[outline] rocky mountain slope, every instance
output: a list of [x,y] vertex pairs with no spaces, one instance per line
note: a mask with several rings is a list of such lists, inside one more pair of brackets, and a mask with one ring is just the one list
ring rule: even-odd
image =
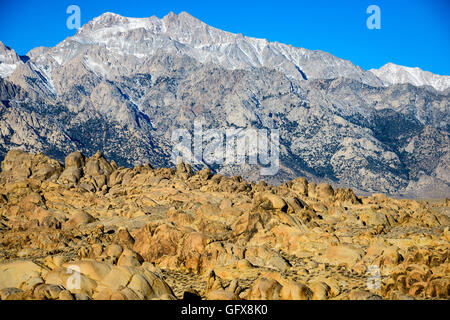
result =
[[0,77],[4,78],[5,77],[9,76],[17,67],[19,65],[23,64],[22,58],[18,56],[15,51],[8,47],[6,47],[0,40]]
[[0,81],[0,156],[14,148],[51,155],[60,161],[69,152],[79,149],[89,155],[100,149],[118,164],[127,166],[149,162],[154,166],[174,166],[170,161],[172,148],[171,135],[175,129],[185,128],[192,132],[194,120],[203,120],[205,129],[248,128],[280,130],[280,170],[276,176],[260,176],[256,166],[210,165],[214,171],[230,175],[238,174],[255,181],[261,178],[276,184],[301,175],[314,180],[325,180],[336,186],[351,186],[358,192],[378,192],[417,197],[445,197],[450,193],[449,158],[449,91],[438,91],[431,87],[406,84],[387,85],[385,80],[346,61],[321,51],[313,51],[229,33],[210,27],[186,13],[170,14],[163,18],[127,18],[111,13],[105,13],[82,27],[75,36],[68,38],[53,48],[36,48],[18,60],[11,51],[7,66],[13,65]]
[[218,300],[253,299],[313,300],[448,299],[450,295],[449,259],[450,223],[449,200],[435,202],[392,199],[380,194],[358,198],[351,189],[332,188],[328,183],[316,184],[300,177],[276,187],[265,183],[250,183],[238,176],[230,177],[214,174],[208,168],[196,172],[187,164],[179,163],[177,168],[153,168],[147,164],[125,169],[109,161],[99,151],[89,158],[77,151],[66,156],[64,165],[42,154],[31,154],[15,150],[8,152],[1,165],[0,182],[0,300],[24,299],[76,300],[97,299],[164,299],[197,298]]

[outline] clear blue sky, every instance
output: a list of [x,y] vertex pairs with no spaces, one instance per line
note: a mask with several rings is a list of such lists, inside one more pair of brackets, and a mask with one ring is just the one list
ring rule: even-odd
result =
[[[144,1],[130,0],[103,0],[97,1],[67,0],[0,0],[0,40],[21,54],[25,54],[31,49],[38,46],[53,46],[76,32],[66,28],[66,8],[71,4],[77,4],[81,9],[81,23],[85,24],[94,17],[108,11],[131,17],[146,17],[155,15],[161,18],[171,11],[177,13],[185,11],[210,25],[227,31],[289,44],[310,49],[318,49],[329,52],[341,58],[348,59],[365,69],[378,68],[388,62],[419,68],[439,74],[450,75],[450,0],[349,0],[333,1],[329,0],[289,1],[282,0],[262,1],[229,0],[221,1],[209,0],[205,1],[151,0]],[[377,4],[381,10],[381,30],[369,30],[366,26],[366,21],[369,16],[365,11],[370,4]]]

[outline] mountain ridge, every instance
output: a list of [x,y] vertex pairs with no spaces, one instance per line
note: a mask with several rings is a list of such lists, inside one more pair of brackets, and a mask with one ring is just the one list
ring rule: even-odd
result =
[[[215,36],[215,40],[219,40],[218,42],[222,44],[230,44],[235,43],[240,39],[246,40],[253,45],[257,44],[257,47],[272,46],[276,49],[281,50],[291,65],[284,68],[284,72],[291,76],[297,77],[299,72],[303,78],[307,78],[303,71],[298,65],[302,59],[298,55],[309,56],[316,54],[327,55],[331,57],[331,62],[335,59],[354,65],[349,60],[337,58],[321,50],[310,50],[290,45],[277,42],[270,42],[265,39],[244,36],[225,31],[210,26],[184,11],[177,15],[172,12],[160,19],[156,16],[152,16],[147,18],[132,18],[122,16],[111,12],[107,12],[93,19],[81,27],[74,36],[67,39],[75,39],[106,29],[111,29],[113,25],[118,32],[125,32],[140,29],[144,29],[156,34],[169,32],[170,35],[174,35],[173,31],[180,31],[178,27],[195,28]],[[379,69],[364,70],[357,66],[353,66],[364,73],[367,72],[376,76],[377,80],[368,76],[362,81],[370,84],[385,85],[401,83],[411,83],[417,86],[424,85],[429,85],[440,91],[444,91],[450,87],[450,77],[433,74],[416,68],[412,68],[396,65],[389,62]],[[191,39],[186,35],[175,34],[175,39],[181,43],[186,44],[197,44],[197,49],[208,44],[207,37],[203,40],[198,37]],[[400,80],[395,78],[395,74],[391,76],[386,70],[396,73],[403,72],[410,73],[413,69],[424,75],[422,81],[409,77],[408,79]],[[264,62],[261,59],[261,48],[257,48],[256,52],[251,53],[256,54],[246,62],[252,66],[264,66]],[[228,64],[224,63],[223,66],[230,68],[234,68],[237,66],[231,62]],[[318,78],[324,78],[323,75],[320,77],[309,70],[308,74]],[[359,73],[355,71],[349,77],[354,78]],[[205,62],[205,57],[197,57],[201,62]],[[291,53],[298,50],[297,57]],[[33,55],[33,48],[27,55]],[[332,73],[325,78],[337,75]],[[289,67],[296,70],[285,70]],[[391,67],[395,65],[395,70]],[[3,76],[8,73],[3,72]],[[217,44],[218,41],[212,43]],[[249,53],[244,51],[245,54]]]

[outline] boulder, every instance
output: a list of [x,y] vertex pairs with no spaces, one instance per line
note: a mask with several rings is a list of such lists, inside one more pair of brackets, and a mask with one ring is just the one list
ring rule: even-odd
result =
[[322,200],[333,200],[334,198],[334,191],[332,187],[327,183],[321,183],[316,186],[316,197]]
[[256,280],[248,293],[246,297],[249,300],[279,300],[280,298],[282,287],[280,283],[276,280],[264,277],[261,277]]
[[306,179],[306,178],[301,177],[293,180],[292,183],[291,188],[295,191],[301,195],[306,196],[308,195],[308,182]]
[[72,227],[77,227],[83,225],[94,222],[96,219],[91,215],[90,214],[80,210],[75,212],[64,225]]
[[20,289],[29,280],[33,278],[39,278],[46,274],[49,271],[43,267],[38,265],[32,261],[24,260],[26,261],[16,260],[18,261],[9,262],[0,264],[0,289],[7,288],[16,288]]

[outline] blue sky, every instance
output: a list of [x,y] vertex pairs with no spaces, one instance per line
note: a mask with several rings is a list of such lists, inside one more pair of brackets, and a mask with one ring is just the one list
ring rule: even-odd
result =
[[[227,31],[289,44],[310,49],[319,49],[349,60],[365,69],[378,68],[388,62],[419,68],[439,74],[450,75],[450,0],[392,0],[388,1],[370,0],[349,0],[333,1],[329,0],[291,1],[280,0],[274,1],[237,1],[233,0],[219,1],[210,0],[206,1],[149,0],[145,1],[129,0],[122,1],[104,0],[95,1],[67,0],[41,0],[37,1],[25,0],[0,0],[0,40],[21,54],[25,54],[31,49],[38,46],[53,46],[76,32],[66,28],[66,8],[73,3],[81,7],[81,23],[85,24],[94,17],[108,11],[131,17],[146,17],[155,15],[161,18],[171,11],[177,13],[185,11],[210,25]],[[367,6],[374,4],[381,8],[381,30],[369,30],[366,26],[366,21],[369,16],[366,12]]]

